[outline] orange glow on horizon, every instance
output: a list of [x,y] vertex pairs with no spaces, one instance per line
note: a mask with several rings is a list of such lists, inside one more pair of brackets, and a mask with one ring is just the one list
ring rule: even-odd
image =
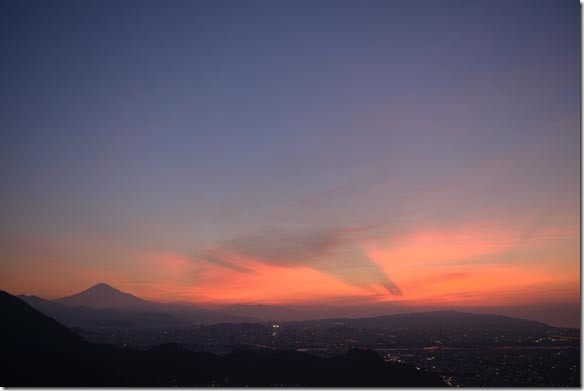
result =
[[[29,281],[34,290],[23,291],[4,280],[4,288],[14,293],[36,294],[43,297],[54,298],[76,293],[98,282],[106,282],[122,290],[149,300],[170,302],[179,301],[198,303],[204,305],[224,305],[240,303],[255,304],[341,305],[351,301],[362,303],[400,302],[410,305],[508,305],[535,302],[575,302],[579,300],[579,269],[574,261],[579,255],[578,228],[544,228],[532,230],[528,235],[519,227],[483,224],[465,226],[449,229],[427,228],[394,237],[385,242],[362,240],[360,246],[371,260],[380,266],[402,291],[403,296],[392,296],[381,286],[351,284],[307,265],[283,266],[263,263],[223,249],[216,249],[233,265],[234,269],[200,259],[165,251],[140,251],[132,249],[118,249],[127,259],[127,266],[123,272],[114,267],[96,269],[93,264],[68,261],[67,256],[35,259],[38,272]],[[48,247],[71,250],[70,257],[78,257],[82,249],[59,242]],[[66,276],[75,276],[69,285],[61,283]],[[14,274],[19,270],[7,270]]]

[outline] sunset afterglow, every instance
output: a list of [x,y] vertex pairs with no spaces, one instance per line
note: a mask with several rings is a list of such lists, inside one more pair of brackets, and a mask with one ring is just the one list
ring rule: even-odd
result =
[[70,295],[102,281],[150,301],[193,303],[209,309],[244,303],[334,309],[348,317],[358,310],[373,314],[429,308],[433,309],[531,306],[580,303],[580,151],[579,24],[569,5],[540,1],[476,1],[443,8],[439,2],[341,1],[231,2],[229,8],[216,1],[175,2],[167,9],[159,2],[112,1],[102,8],[91,2],[57,2],[50,10],[15,2],[2,23],[12,36],[0,95],[13,105],[3,113],[1,270],[0,285],[9,292],[53,299]]

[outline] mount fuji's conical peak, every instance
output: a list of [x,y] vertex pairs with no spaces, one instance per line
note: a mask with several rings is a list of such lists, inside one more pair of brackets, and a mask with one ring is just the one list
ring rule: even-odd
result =
[[76,294],[55,300],[58,303],[70,306],[79,306],[99,308],[137,309],[148,309],[155,304],[139,298],[130,294],[121,291],[105,283],[98,283],[87,289]]

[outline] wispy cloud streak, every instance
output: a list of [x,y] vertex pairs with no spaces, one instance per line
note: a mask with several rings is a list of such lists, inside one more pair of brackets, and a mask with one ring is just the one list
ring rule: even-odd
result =
[[360,229],[320,231],[316,232],[296,231],[272,231],[250,236],[245,236],[225,241],[221,245],[219,250],[206,252],[202,259],[225,267],[244,272],[250,272],[247,268],[239,266],[230,258],[229,253],[239,255],[266,264],[283,267],[292,267],[307,266],[332,276],[350,284],[367,287],[381,286],[388,292],[394,295],[401,295],[400,289],[387,275],[382,268],[369,258],[359,247],[353,237]]

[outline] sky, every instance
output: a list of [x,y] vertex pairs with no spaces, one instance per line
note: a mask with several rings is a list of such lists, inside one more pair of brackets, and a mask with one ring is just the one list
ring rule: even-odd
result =
[[53,1],[7,0],[0,5],[0,105],[2,132],[0,147],[0,286],[7,291],[54,298],[72,294],[101,281],[150,300],[191,302],[209,305],[268,304],[375,307],[530,306],[580,302],[580,4],[572,0],[337,0]]

